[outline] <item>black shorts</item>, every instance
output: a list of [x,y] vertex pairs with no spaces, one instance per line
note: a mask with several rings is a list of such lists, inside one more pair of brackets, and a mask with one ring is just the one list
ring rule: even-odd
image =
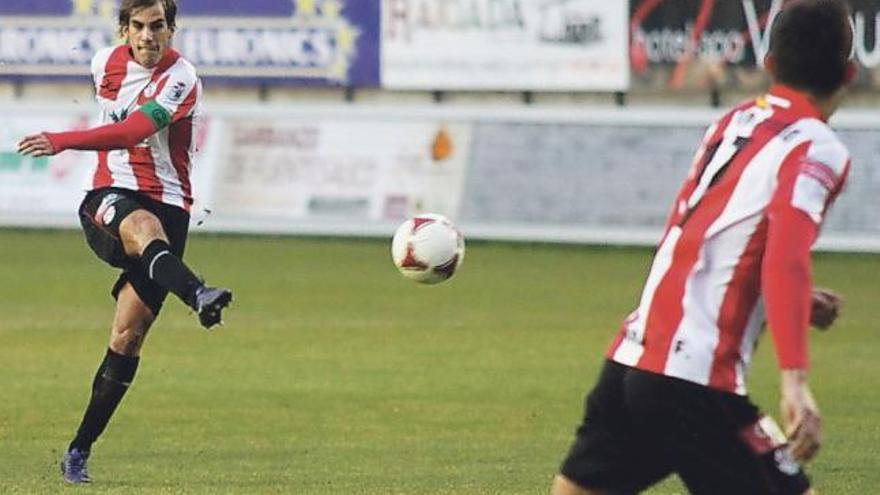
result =
[[789,455],[777,427],[745,397],[715,390],[686,381],[639,370],[608,361],[604,366],[597,384],[587,397],[583,422],[576,431],[576,438],[561,468],[563,475],[580,486],[616,494],[637,493],[676,472],[692,494],[722,495],[803,494],[809,487],[809,481],[801,468]]
[[134,289],[143,302],[150,308],[154,315],[158,315],[168,291],[151,280],[139,259],[127,256],[119,236],[119,224],[129,214],[140,209],[146,209],[155,215],[160,221],[170,244],[172,252],[179,257],[183,256],[187,238],[190,215],[184,209],[155,201],[135,191],[118,188],[102,188],[88,192],[80,205],[79,212],[80,220],[86,240],[92,251],[101,259],[112,266],[123,269],[110,294],[115,298],[126,283],[131,283]]

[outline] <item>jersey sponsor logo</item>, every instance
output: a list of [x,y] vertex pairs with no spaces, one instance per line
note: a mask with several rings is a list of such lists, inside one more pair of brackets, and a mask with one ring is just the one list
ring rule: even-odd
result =
[[178,82],[174,84],[170,91],[171,97],[174,100],[180,100],[184,93],[187,87],[186,83],[182,81],[178,81]]
[[128,108],[123,108],[116,111],[116,110],[109,112],[109,117],[116,123],[126,120],[128,115]]

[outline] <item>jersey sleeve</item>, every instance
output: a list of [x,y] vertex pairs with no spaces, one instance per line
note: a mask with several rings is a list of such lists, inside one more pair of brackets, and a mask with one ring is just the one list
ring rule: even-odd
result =
[[777,177],[778,185],[767,210],[767,241],[761,276],[767,319],[773,339],[779,365],[783,369],[806,369],[808,365],[808,334],[811,307],[812,275],[810,252],[828,208],[843,186],[849,165],[849,157],[844,148],[835,141],[827,142],[809,142],[797,148],[784,160]]
[[850,159],[848,153],[843,145],[835,139],[816,142],[811,143],[805,155],[800,159],[795,171],[796,175],[792,187],[790,204],[808,215],[816,225],[821,225],[827,212],[834,200],[844,187],[847,178],[850,165]]
[[54,133],[44,132],[44,136],[49,140],[56,154],[68,149],[103,151],[131,148],[151,135],[155,132],[154,125],[143,113],[135,112],[124,121],[84,130]]

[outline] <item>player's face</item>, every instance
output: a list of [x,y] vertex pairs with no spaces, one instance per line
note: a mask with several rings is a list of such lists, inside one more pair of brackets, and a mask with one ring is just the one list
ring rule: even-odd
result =
[[157,2],[151,6],[133,10],[131,13],[128,25],[123,29],[123,35],[126,37],[134,58],[141,65],[148,68],[156,66],[169,46],[174,32],[166,23],[165,11],[162,2]]

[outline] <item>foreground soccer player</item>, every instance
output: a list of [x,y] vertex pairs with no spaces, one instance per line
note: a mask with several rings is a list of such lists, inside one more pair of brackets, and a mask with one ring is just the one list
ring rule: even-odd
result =
[[[830,204],[842,189],[850,164],[849,153],[826,123],[840,103],[844,87],[853,79],[856,67],[849,59],[852,43],[848,9],[838,0],[797,0],[784,7],[772,26],[770,53],[764,62],[775,83],[766,95],[738,106],[708,129],[685,182],[675,200],[637,309],[629,315],[610,347],[601,376],[586,400],[584,419],[552,488],[555,495],[637,493],[675,472],[693,494],[803,494],[812,491],[800,464],[815,456],[821,441],[820,415],[807,384],[808,355],[807,334],[811,319],[818,326],[828,326],[836,316],[839,299],[823,291],[812,291],[810,250]],[[745,384],[746,372],[765,319],[771,331],[781,373],[781,410],[785,434],[747,398]]]
[[77,432],[61,462],[63,477],[68,483],[86,483],[90,481],[86,466],[91,447],[102,431],[134,378],[145,336],[158,314],[169,290],[195,311],[206,329],[221,322],[221,311],[232,301],[230,290],[205,286],[182,261],[190,217],[191,197],[190,173],[193,126],[199,107],[202,88],[192,65],[170,47],[177,9],[174,0],[122,0],[119,13],[119,30],[126,44],[99,51],[91,61],[103,126],[83,131],[28,135],[19,144],[19,153],[34,156],[49,156],[68,149],[98,150],[98,160],[90,189],[80,207],[80,220],[89,246],[105,262],[123,270],[112,291],[117,301],[108,351],[93,380],[91,398]]

